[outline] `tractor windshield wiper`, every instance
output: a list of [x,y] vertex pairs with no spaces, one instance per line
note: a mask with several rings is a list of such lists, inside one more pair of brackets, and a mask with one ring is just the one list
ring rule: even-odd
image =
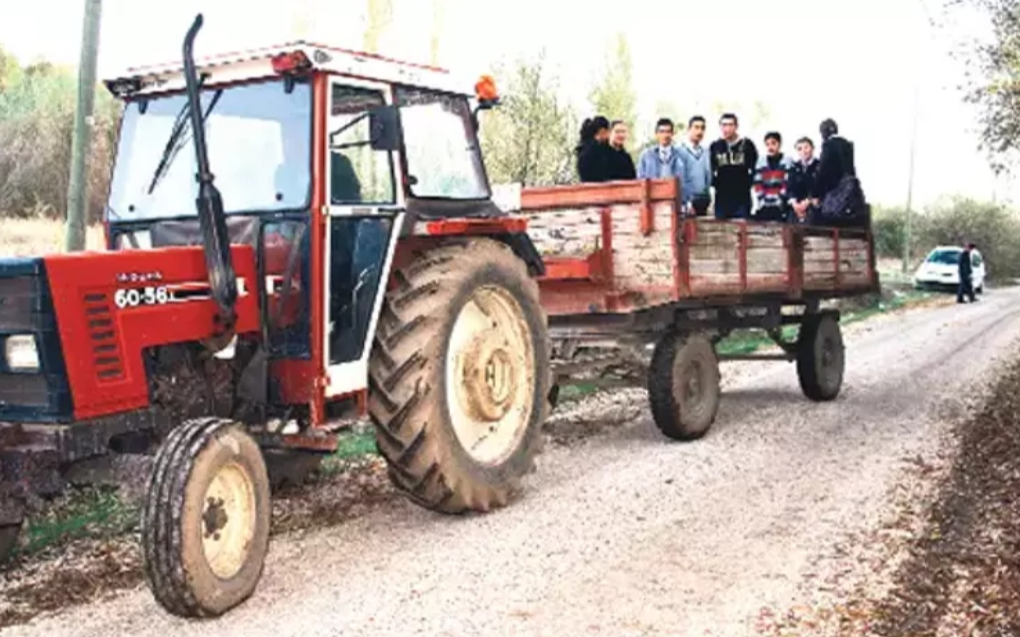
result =
[[[162,155],[154,173],[148,189],[147,194],[152,194],[155,188],[165,175],[177,154],[187,143],[190,139],[184,134],[189,131],[188,103],[185,102],[175,119],[174,125],[169,136]],[[219,89],[214,94],[208,107],[202,117],[203,125],[216,105],[223,93],[223,89]]]

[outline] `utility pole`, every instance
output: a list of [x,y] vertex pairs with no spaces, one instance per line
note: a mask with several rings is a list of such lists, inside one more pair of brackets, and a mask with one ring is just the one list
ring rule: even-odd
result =
[[910,268],[912,233],[912,200],[917,134],[917,125],[919,117],[919,84],[915,81],[911,131],[909,157],[909,169],[907,189],[902,266],[902,273],[909,273]]
[[[914,52],[918,57],[915,64],[914,87],[909,158],[909,170],[907,190],[902,263],[902,273],[909,273],[909,268],[911,256],[913,205],[912,198],[918,123],[920,106],[919,101],[920,83],[923,76],[922,69],[922,53]],[[929,11],[925,0],[918,0],[928,27],[927,33],[934,43],[934,31],[936,25]]]
[[65,249],[72,252],[84,250],[86,242],[85,221],[88,197],[88,154],[92,133],[97,63],[101,17],[101,0],[85,0],[85,12],[78,75],[78,91],[73,136],[69,183]]

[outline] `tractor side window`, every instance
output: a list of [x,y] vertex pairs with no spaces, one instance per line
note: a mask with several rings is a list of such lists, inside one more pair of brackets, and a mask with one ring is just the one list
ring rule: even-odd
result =
[[334,85],[332,91],[329,144],[330,148],[330,184],[332,204],[392,204],[395,200],[395,191],[392,158],[390,152],[373,150],[370,144],[369,109],[385,104],[381,92],[354,87]]
[[408,170],[408,179],[412,196],[424,198],[440,198],[466,200],[489,198],[489,190],[467,98],[429,91],[402,87],[397,92]]
[[306,358],[310,353],[310,320],[309,270],[310,236],[307,219],[282,219],[265,222],[262,232],[262,259],[265,278],[265,298],[271,355],[275,358]]

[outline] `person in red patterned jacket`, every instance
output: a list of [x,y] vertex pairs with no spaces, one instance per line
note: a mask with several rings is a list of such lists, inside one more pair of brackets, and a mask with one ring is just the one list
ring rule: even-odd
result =
[[788,158],[781,151],[782,138],[779,132],[768,132],[764,138],[766,154],[760,157],[755,168],[753,186],[758,205],[754,218],[763,221],[786,221],[788,214],[788,195],[787,191],[788,179],[792,164]]

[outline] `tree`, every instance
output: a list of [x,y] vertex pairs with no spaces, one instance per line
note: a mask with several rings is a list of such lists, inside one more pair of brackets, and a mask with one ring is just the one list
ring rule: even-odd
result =
[[648,118],[642,118],[637,125],[637,130],[633,136],[637,139],[645,140],[635,149],[639,152],[658,143],[655,137],[655,124],[661,118],[665,117],[670,119],[674,122],[675,143],[679,143],[686,128],[689,115],[673,101],[660,99],[656,101],[654,112]]
[[1020,259],[1020,220],[1015,213],[1001,205],[985,201],[980,201],[965,197],[952,197],[929,207],[921,217],[918,232],[921,246],[929,249],[939,245],[962,245],[967,242],[974,242],[989,266],[989,276],[1010,279],[1015,271],[1015,265]]
[[545,54],[542,50],[534,58],[517,60],[509,69],[504,67],[497,70],[496,77],[506,79],[501,105],[481,115],[481,143],[490,179],[493,183],[520,183],[526,185],[546,185],[566,183],[572,180],[574,168],[572,151],[577,120],[572,111],[558,96],[556,80],[547,74]]
[[[4,56],[0,93],[0,168],[0,216],[35,216],[62,217],[67,208],[67,186],[77,82],[73,71],[44,62],[36,62],[23,68],[12,57]],[[120,106],[102,87],[97,93],[92,144],[89,152],[95,161],[91,162],[89,176],[89,219],[99,220],[107,196],[110,171]]]
[[393,21],[393,11],[392,0],[368,0],[368,23],[364,34],[363,49],[369,53],[378,53],[381,39],[383,34]]
[[445,24],[445,12],[447,0],[432,0],[433,6],[433,19],[432,32],[430,42],[430,65],[439,66],[440,50],[440,44]]
[[[601,79],[592,89],[589,95],[589,100],[595,114],[601,114],[611,120],[622,120],[633,128],[637,124],[636,107],[637,99],[632,83],[632,62],[628,41],[622,33],[618,33],[613,39],[606,53],[605,67],[600,75]],[[635,136],[631,135],[631,141]]]
[[965,99],[979,108],[980,147],[988,153],[991,167],[1000,173],[1016,162],[1018,145],[1020,141],[1020,0],[957,0],[953,3],[975,8],[988,15],[992,27],[990,40],[976,43],[961,53],[967,65]]
[[[717,117],[723,113],[730,112],[737,115],[740,129],[744,131],[757,131],[772,118],[772,112],[768,105],[758,99],[749,104],[743,102],[723,101],[717,101],[713,102],[711,110]],[[711,117],[706,114],[706,118]],[[713,124],[710,120],[709,125]]]

